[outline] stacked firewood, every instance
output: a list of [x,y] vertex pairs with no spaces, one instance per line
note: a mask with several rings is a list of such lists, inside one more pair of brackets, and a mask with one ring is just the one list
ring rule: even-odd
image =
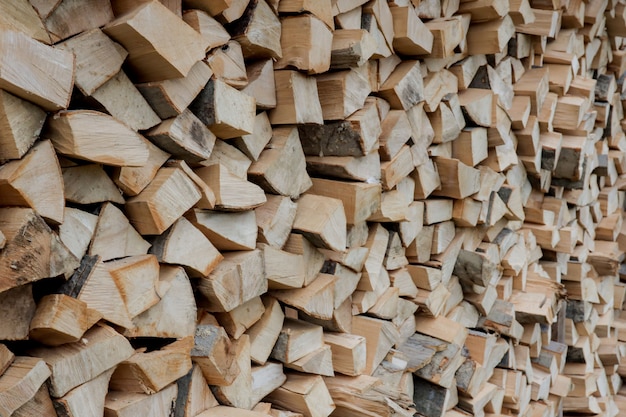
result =
[[626,98],[626,0],[3,0],[0,11],[0,416],[87,417],[210,417],[497,416],[546,417],[574,415],[613,417],[626,413],[626,362],[625,263],[626,135],[623,103]]

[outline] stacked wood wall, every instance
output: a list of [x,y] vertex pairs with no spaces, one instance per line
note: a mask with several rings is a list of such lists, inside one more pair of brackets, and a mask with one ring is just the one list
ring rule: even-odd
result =
[[625,255],[626,143],[624,111],[626,62],[626,2],[618,0],[6,0],[0,6],[0,416],[310,417],[343,416],[618,416],[626,413],[626,372]]

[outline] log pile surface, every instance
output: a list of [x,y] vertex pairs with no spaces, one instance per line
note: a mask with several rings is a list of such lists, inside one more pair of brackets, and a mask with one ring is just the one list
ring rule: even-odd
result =
[[626,133],[626,0],[4,0],[0,2],[0,416],[85,417],[377,417],[622,416],[626,414],[626,313],[622,313],[626,291]]

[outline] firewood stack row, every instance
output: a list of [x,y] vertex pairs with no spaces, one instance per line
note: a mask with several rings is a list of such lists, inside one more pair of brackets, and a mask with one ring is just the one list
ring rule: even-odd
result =
[[611,417],[626,414],[626,361],[626,313],[622,314],[626,289],[624,201],[626,196],[626,125],[622,100],[626,100],[626,0],[4,0],[0,10],[0,415],[19,417],[206,417],[501,416],[544,417],[576,415]]

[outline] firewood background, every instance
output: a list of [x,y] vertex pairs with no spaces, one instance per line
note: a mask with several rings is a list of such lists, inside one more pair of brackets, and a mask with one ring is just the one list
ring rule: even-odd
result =
[[624,114],[626,59],[626,0],[2,0],[0,12],[0,416],[87,417],[347,417],[366,416],[485,417],[620,416],[626,414],[626,362],[626,316],[621,314],[626,292],[625,252],[626,142]]

